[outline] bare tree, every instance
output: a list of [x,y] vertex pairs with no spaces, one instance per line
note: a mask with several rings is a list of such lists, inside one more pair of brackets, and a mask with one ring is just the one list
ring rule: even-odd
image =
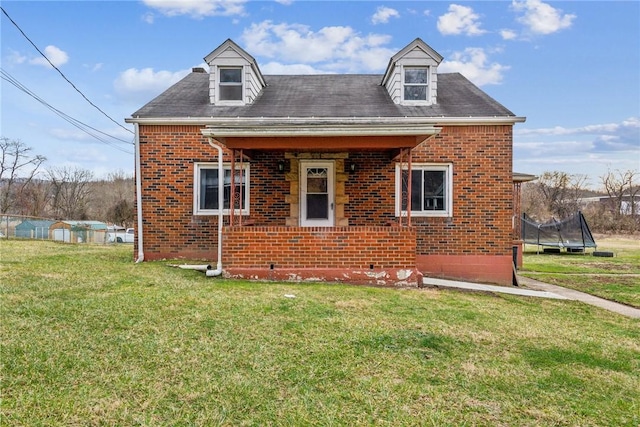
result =
[[107,213],[108,219],[109,221],[122,226],[128,226],[133,224],[134,216],[134,211],[132,203],[125,199],[120,199],[115,205],[111,207]]
[[34,178],[19,191],[15,196],[15,202],[13,212],[17,214],[38,217],[43,217],[48,216],[48,212],[51,193],[50,192],[50,184],[48,180],[38,179]]
[[[614,171],[608,170],[606,174],[601,177],[602,184],[609,197],[614,216],[617,218],[624,214],[629,214],[633,217],[638,214],[635,200],[640,191],[640,186],[634,184],[640,173],[636,170],[630,170],[624,171],[616,170]],[[629,210],[625,212],[625,200],[628,199]]]
[[73,220],[82,220],[87,219],[90,195],[90,184],[93,178],[93,173],[88,170],[77,168],[68,168],[52,168],[47,171],[51,183],[52,197],[52,207],[55,217]]
[[37,174],[40,167],[46,159],[44,156],[32,154],[32,148],[27,146],[19,140],[12,140],[6,137],[0,137],[0,213],[4,214],[10,211],[14,207],[17,195],[21,194]]
[[545,221],[552,217],[549,208],[546,203],[546,198],[541,189],[541,185],[536,182],[527,182],[522,185],[521,211],[537,221]]
[[120,170],[111,173],[104,179],[93,182],[91,186],[93,196],[90,203],[91,207],[90,215],[94,218],[120,225],[127,227],[132,226],[133,220],[133,209],[135,194],[135,184],[133,176]]
[[544,204],[548,209],[551,214],[559,218],[565,218],[579,210],[580,206],[579,202],[583,192],[585,191],[587,183],[587,177],[584,175],[574,175],[558,171],[544,172],[538,179],[537,184],[542,195]]

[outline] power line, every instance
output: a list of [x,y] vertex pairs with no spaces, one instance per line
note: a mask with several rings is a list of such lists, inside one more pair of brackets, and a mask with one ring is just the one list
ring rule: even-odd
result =
[[8,14],[4,8],[0,6],[0,8],[4,14],[11,22],[29,42],[47,61],[79,94],[91,105],[95,108],[110,120],[114,123],[120,127],[133,134],[134,132],[127,128],[122,125],[111,117],[85,96],[83,92],[78,89],[64,74],[61,70],[52,63],[48,58],[35,44],[25,33],[18,25]]
[[3,79],[9,82],[41,103],[54,111],[63,115],[71,120],[106,136],[127,144],[132,144],[132,142],[125,140],[107,133],[99,130],[70,116],[58,109],[54,107],[36,94],[25,85],[20,82],[14,77],[5,70],[0,67],[0,72],[4,75]]
[[133,143],[106,133],[95,128],[74,118],[54,107],[36,94],[27,87],[21,83],[2,68],[0,68],[1,78],[10,83],[20,90],[33,98],[48,108],[60,117],[80,130],[101,142],[127,154],[133,154],[133,153],[120,147],[88,130],[89,129],[113,139],[124,143],[132,145]]

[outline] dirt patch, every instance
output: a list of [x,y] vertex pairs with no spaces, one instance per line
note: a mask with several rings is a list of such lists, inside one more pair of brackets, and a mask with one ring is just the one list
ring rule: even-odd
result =
[[615,272],[616,273],[632,272],[636,270],[634,266],[626,264],[613,263],[599,262],[591,262],[587,263],[581,263],[571,264],[577,267],[588,269],[597,269]]

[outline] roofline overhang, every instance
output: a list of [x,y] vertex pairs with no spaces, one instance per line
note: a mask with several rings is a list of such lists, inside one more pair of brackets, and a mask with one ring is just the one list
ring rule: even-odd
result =
[[526,117],[510,116],[482,116],[478,117],[328,117],[324,118],[310,117],[175,117],[132,117],[124,119],[126,123],[136,123],[142,125],[197,125],[211,127],[253,128],[262,131],[270,127],[287,126],[292,128],[311,127],[318,129],[322,126],[326,128],[350,127],[355,130],[356,125],[363,128],[382,127],[398,127],[429,126],[433,127],[446,125],[451,126],[480,125],[512,125],[525,122]]
[[321,122],[315,123],[303,122],[305,123],[281,123],[269,124],[241,123],[233,124],[229,123],[223,124],[208,125],[200,132],[205,136],[217,138],[248,137],[330,137],[353,136],[422,136],[426,138],[440,133],[441,128],[428,124],[392,124],[386,123],[382,124],[368,123],[325,123]]
[[521,173],[517,172],[513,172],[512,174],[514,183],[523,183],[533,181],[539,178],[538,177],[538,176],[531,174]]

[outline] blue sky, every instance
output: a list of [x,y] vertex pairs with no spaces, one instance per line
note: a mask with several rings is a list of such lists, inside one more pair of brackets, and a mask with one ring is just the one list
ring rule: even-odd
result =
[[[590,187],[600,188],[600,178],[608,169],[640,170],[640,1],[587,1],[559,2],[535,0],[493,1],[283,1],[146,0],[140,1],[2,1],[2,7],[26,35],[75,86],[77,91],[49,64],[3,13],[1,21],[1,136],[20,140],[48,158],[47,167],[81,167],[101,178],[118,169],[133,174],[132,128],[123,119],[189,72],[192,67],[204,66],[203,58],[229,37],[255,56],[264,74],[346,73],[383,73],[390,57],[418,36],[445,58],[438,71],[460,72],[527,122],[514,127],[514,171],[535,174],[555,170],[588,176]],[[63,119],[32,96],[36,96],[67,116]],[[90,105],[80,92],[107,115]],[[93,136],[72,125],[69,120],[84,128]],[[21,90],[7,80],[22,86]]]

